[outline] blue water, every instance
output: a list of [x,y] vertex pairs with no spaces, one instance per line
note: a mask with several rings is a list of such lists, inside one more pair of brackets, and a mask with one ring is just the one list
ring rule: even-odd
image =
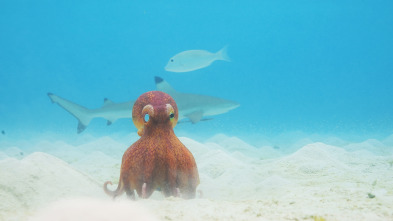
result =
[[[0,1],[0,130],[4,130],[4,136],[19,138],[32,134],[50,133],[76,136],[77,120],[58,106],[51,103],[46,94],[50,92],[90,108],[100,107],[106,97],[116,102],[134,100],[142,93],[155,89],[154,76],[161,76],[179,91],[214,96],[237,101],[242,106],[225,114],[215,116],[213,120],[195,124],[180,124],[175,128],[178,134],[191,136],[200,134],[207,137],[219,133],[244,137],[272,136],[293,131],[300,131],[312,134],[332,134],[338,136],[381,137],[393,134],[393,1],[387,1],[160,1],[15,1]],[[202,49],[214,52],[226,45],[232,62],[218,61],[206,68],[186,73],[165,72],[164,67],[170,57],[182,51],[192,49]],[[84,132],[100,136],[113,133],[127,133],[136,131],[130,119],[120,120],[108,127],[104,119],[94,119]]]

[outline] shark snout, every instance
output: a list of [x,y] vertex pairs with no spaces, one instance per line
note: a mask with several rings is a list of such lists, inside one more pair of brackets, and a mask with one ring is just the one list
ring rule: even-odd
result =
[[236,102],[231,102],[233,101],[229,102],[223,105],[222,108],[226,109],[228,111],[236,108],[240,106],[240,104]]
[[231,109],[234,109],[240,106],[240,104],[236,102],[234,102],[231,107]]

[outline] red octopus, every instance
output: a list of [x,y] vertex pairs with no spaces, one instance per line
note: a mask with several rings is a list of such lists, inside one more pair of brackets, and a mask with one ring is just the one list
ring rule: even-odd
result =
[[105,182],[104,187],[105,193],[114,198],[125,192],[130,198],[135,199],[134,189],[140,198],[149,198],[155,190],[161,190],[165,197],[174,196],[181,197],[186,199],[195,198],[197,185],[199,184],[199,176],[197,166],[194,158],[192,154],[180,141],[175,134],[173,130],[178,120],[178,110],[175,101],[166,93],[158,91],[151,91],[143,94],[138,98],[133,107],[132,114],[133,122],[138,130],[138,135],[141,137],[125,151],[122,160],[119,183],[117,189],[113,191],[107,189],[107,184],[113,184],[109,181]]

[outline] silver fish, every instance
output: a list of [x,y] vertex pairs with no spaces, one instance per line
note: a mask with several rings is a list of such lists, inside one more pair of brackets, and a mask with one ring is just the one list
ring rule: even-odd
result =
[[189,50],[181,52],[170,58],[165,68],[166,71],[175,72],[188,72],[196,70],[207,67],[215,61],[218,60],[231,61],[227,54],[227,47],[223,47],[220,51],[214,53],[204,50]]

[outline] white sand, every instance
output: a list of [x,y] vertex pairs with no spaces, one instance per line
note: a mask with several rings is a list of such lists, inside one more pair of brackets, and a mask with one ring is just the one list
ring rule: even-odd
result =
[[158,191],[149,199],[129,203],[124,195],[114,202],[103,193],[102,184],[106,179],[118,183],[121,157],[128,145],[133,143],[137,137],[127,143],[118,142],[109,137],[105,137],[74,146],[61,141],[53,142],[43,141],[28,148],[2,145],[0,155],[0,220],[54,220],[53,216],[61,217],[65,220],[74,220],[83,213],[86,220],[104,220],[110,216],[114,220],[157,220],[324,220],[393,220],[393,135],[382,141],[370,140],[359,143],[338,142],[342,146],[333,146],[306,140],[297,141],[291,148],[285,149],[267,145],[257,148],[235,137],[229,137],[221,134],[213,137],[205,143],[199,143],[183,136],[181,140],[195,156],[200,174],[201,183],[198,189],[203,191],[203,198],[188,200],[173,198],[164,199]]
[[29,218],[29,221],[105,221],[113,220],[118,221],[127,221],[131,220],[146,221],[154,221],[159,220],[156,216],[138,203],[130,201],[119,201],[115,202],[107,200],[87,199],[60,200],[43,209],[39,210],[34,216]]

